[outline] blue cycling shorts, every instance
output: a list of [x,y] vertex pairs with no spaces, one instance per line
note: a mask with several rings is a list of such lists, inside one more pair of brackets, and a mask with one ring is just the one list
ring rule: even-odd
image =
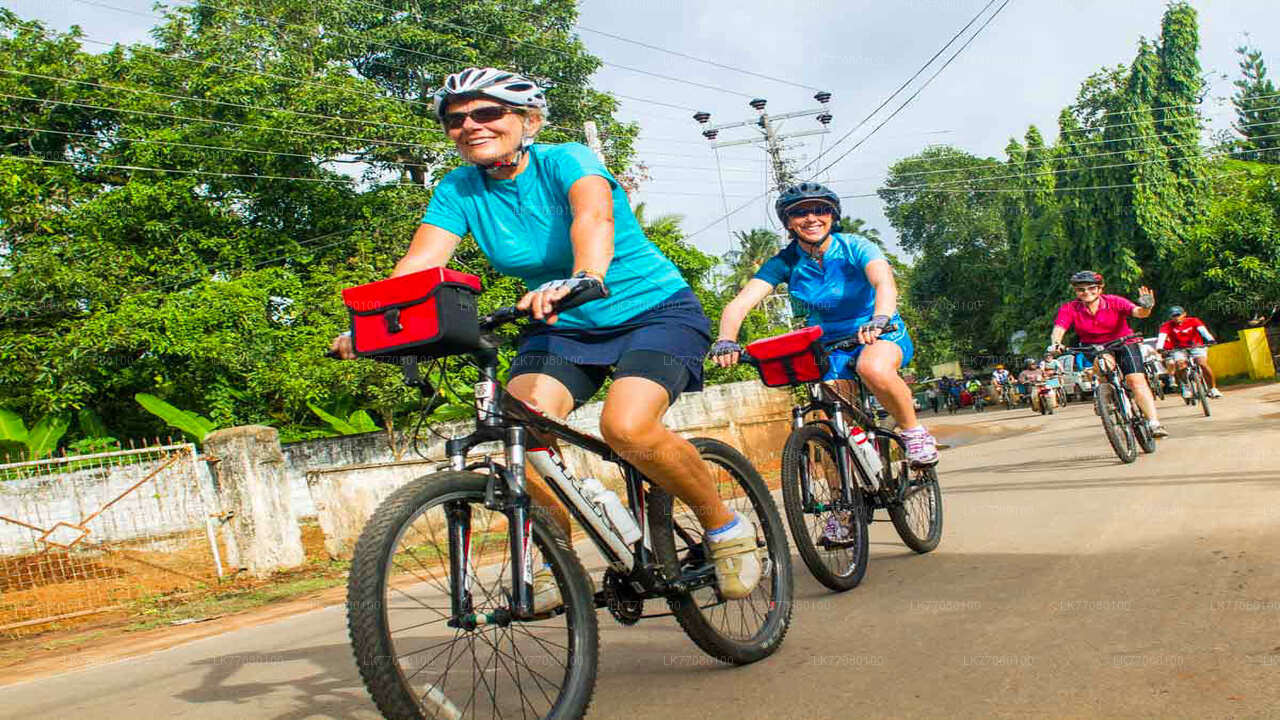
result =
[[[824,380],[849,379],[853,377],[857,359],[864,346],[858,346],[852,349],[833,351],[829,354],[830,365],[829,369],[823,377]],[[897,329],[892,332],[880,335],[880,341],[891,341],[902,349],[902,358],[899,368],[908,366],[914,355],[914,346],[910,336],[903,324],[899,322]]]

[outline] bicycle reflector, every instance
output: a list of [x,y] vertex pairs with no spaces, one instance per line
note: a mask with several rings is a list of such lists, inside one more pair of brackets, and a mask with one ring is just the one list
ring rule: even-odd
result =
[[746,353],[756,360],[763,383],[771,388],[819,381],[829,368],[828,356],[821,343],[822,329],[817,326],[810,326],[781,335],[752,342],[745,349]]
[[357,354],[363,356],[399,356],[438,357],[465,353],[480,349],[480,334],[476,301],[482,287],[478,276],[437,267],[342,290],[343,300],[350,313],[353,345]]

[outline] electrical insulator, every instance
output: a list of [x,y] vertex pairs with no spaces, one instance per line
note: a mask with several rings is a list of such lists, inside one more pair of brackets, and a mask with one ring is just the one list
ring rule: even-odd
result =
[[826,125],[832,121],[833,117],[830,113],[824,113],[817,116],[816,118],[821,124]]
[[702,132],[702,134],[706,139],[710,140],[714,140],[718,134],[718,130],[711,129],[713,130],[707,130]]
[[699,123],[704,124],[710,120],[711,114],[707,112],[703,111],[698,111],[693,115],[693,119]]
[[748,103],[754,109],[758,111],[763,112],[765,108],[766,104],[766,100],[762,98],[755,98]]
[[824,104],[828,102],[831,97],[831,93],[826,91],[819,91],[812,97],[820,103]]

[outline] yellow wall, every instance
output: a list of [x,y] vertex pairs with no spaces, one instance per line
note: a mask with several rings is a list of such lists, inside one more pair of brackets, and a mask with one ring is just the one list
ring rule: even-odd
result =
[[1273,377],[1275,372],[1264,328],[1252,328],[1239,332],[1239,340],[1210,346],[1208,350],[1208,358],[1210,366],[1218,377],[1227,377],[1246,374],[1255,379]]

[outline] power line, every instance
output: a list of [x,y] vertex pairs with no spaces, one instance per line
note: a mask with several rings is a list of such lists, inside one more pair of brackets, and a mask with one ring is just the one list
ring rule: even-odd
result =
[[[657,46],[575,23],[569,25],[580,30],[612,38],[617,40],[702,63],[740,73],[797,87],[814,90],[824,89],[772,76],[763,74],[744,69]],[[544,19],[535,13],[517,8],[500,5],[503,9],[537,18]]]
[[834,160],[812,175],[813,178],[829,169],[863,144],[914,100],[925,89],[958,57],[1009,4],[1012,0],[1005,0],[944,63],[940,68],[936,71],[909,97],[865,136]]
[[[1155,184],[1150,182],[1139,182],[1105,185],[1081,186],[1067,186],[1052,189],[1056,191],[1082,191],[1140,187]],[[940,190],[936,192],[951,193],[970,193],[974,192],[990,193],[1025,192],[1027,188],[989,188],[985,189],[972,189]],[[1245,174],[1246,170],[1207,176],[1205,180],[1211,180]],[[850,199],[868,197],[878,197],[878,193],[866,193],[845,196],[841,195],[841,199]]]
[[[424,21],[486,36],[533,47],[555,53],[563,56],[576,57],[571,53],[543,45],[518,39],[512,36],[498,35],[474,28],[431,17],[421,17]],[[696,82],[620,64],[600,60],[602,65],[616,68],[665,80],[742,97],[752,97],[743,93],[712,85]],[[377,8],[391,12],[399,12],[395,9],[365,0],[349,0],[356,4]]]
[[[281,176],[241,173],[232,173],[213,171],[191,170],[102,163],[91,161],[58,160],[31,156],[0,155],[0,159],[4,159],[44,164],[53,164],[73,166],[89,166],[96,169],[102,168],[120,170],[170,173],[227,179],[245,179],[304,182],[327,184],[350,184],[356,182],[355,179],[341,179],[311,178],[292,176]],[[421,188],[416,183],[384,183],[379,187],[404,186]]]
[[[1029,160],[1019,161],[1004,161],[999,163],[1000,167],[1007,168],[1030,165],[1039,162],[1050,162],[1054,160],[1065,160],[1072,161],[1126,154],[1144,151],[1134,148],[1130,148],[1104,152],[1073,155],[1053,154],[1068,146],[1059,144],[1052,146],[1043,146],[1042,150],[1051,156],[1042,161]],[[896,174],[895,178],[909,177],[957,172],[963,170],[958,168],[918,171]],[[1099,142],[1117,142],[1144,139],[1148,136],[1139,135],[1120,138],[1111,138]],[[830,181],[832,183],[838,183],[872,179],[877,179],[881,176],[865,176],[857,178],[847,178]],[[1240,125],[1239,127],[1249,127],[1276,124],[1268,121]],[[1152,134],[1151,139],[1168,137],[1176,133]],[[933,162],[944,162],[944,157],[936,160],[921,159],[926,164]],[[1073,147],[1093,143],[1072,143]],[[1090,165],[1079,169],[1088,170]]]
[[[932,56],[891,94],[866,116],[828,148],[825,152],[831,152],[870,120],[900,94],[972,26],[997,0],[990,0],[987,4],[981,9],[963,26]],[[796,171],[801,172],[817,162],[822,157],[821,153]]]

